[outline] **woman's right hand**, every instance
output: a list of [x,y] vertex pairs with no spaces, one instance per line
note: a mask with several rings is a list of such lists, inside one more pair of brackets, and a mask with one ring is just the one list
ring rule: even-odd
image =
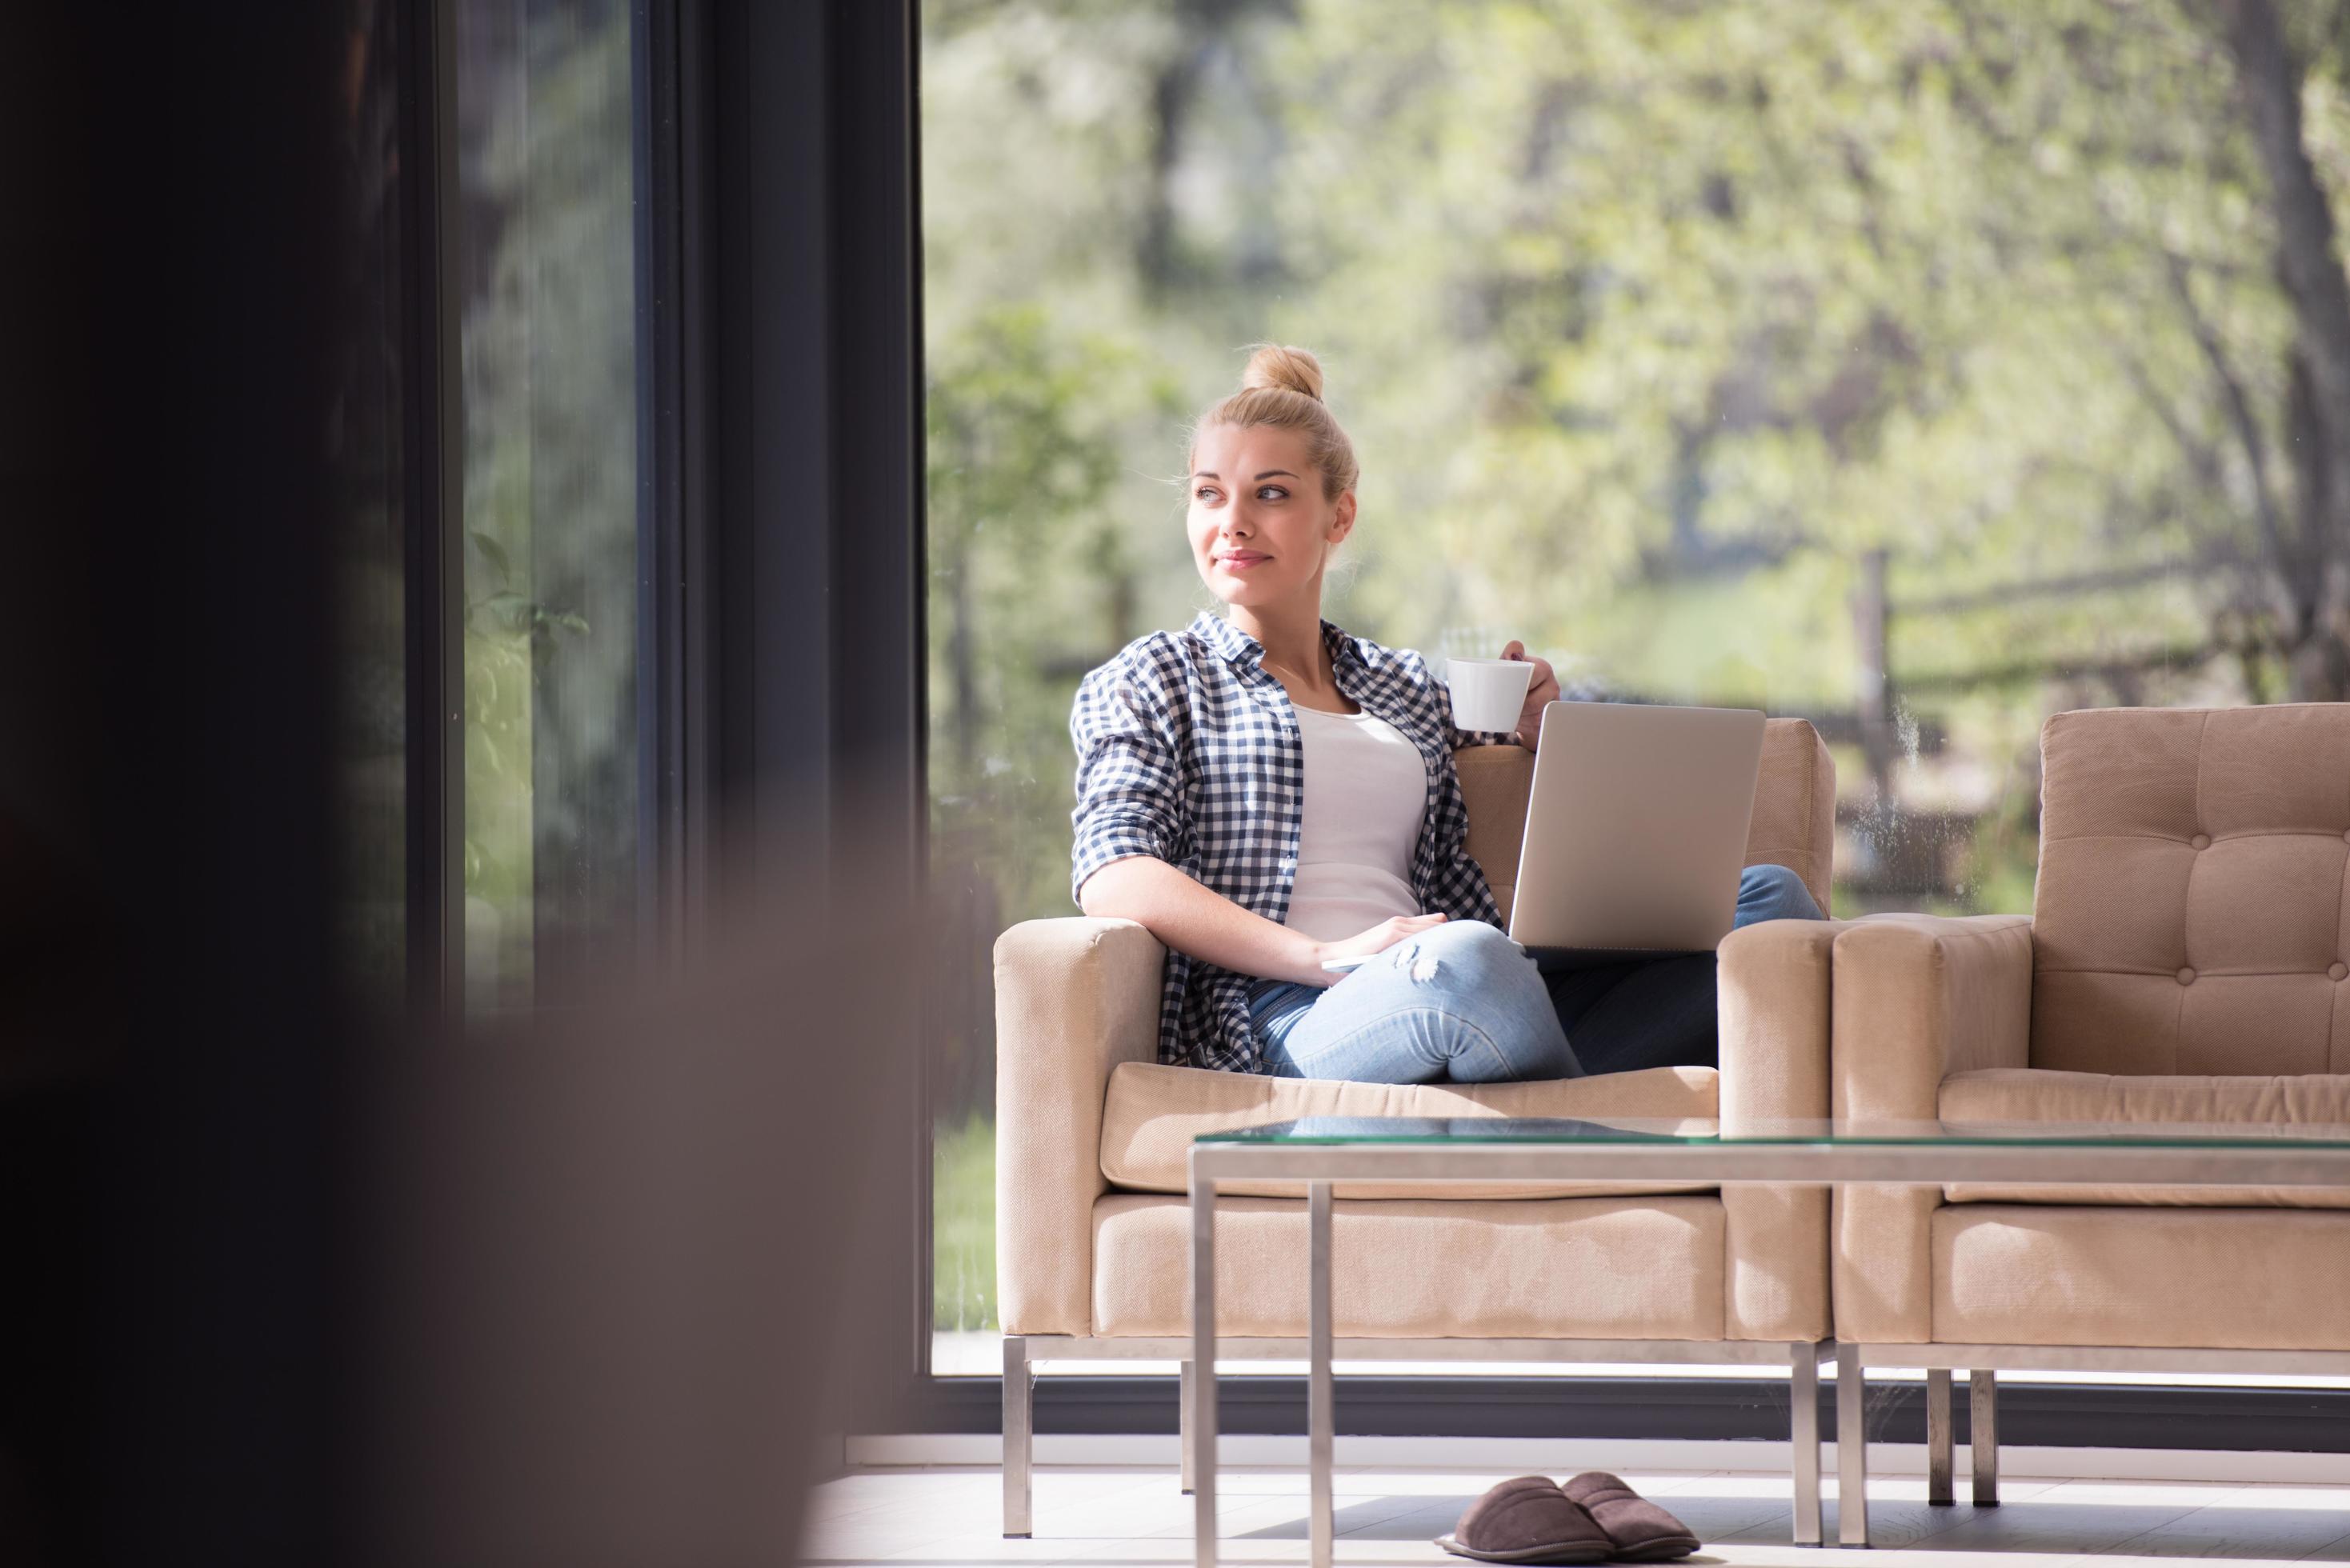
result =
[[1449,917],[1440,912],[1410,917],[1390,917],[1355,937],[1316,943],[1313,961],[1314,973],[1309,982],[1328,988],[1352,971],[1334,971],[1320,968],[1325,961],[1336,958],[1368,957],[1409,936],[1445,921]]

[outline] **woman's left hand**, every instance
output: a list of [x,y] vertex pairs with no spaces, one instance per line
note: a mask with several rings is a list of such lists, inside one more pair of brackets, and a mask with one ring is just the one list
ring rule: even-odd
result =
[[1512,639],[1500,656],[1506,660],[1528,660],[1534,666],[1534,671],[1514,734],[1519,743],[1531,752],[1537,748],[1542,714],[1546,704],[1560,698],[1561,689],[1552,666],[1545,659],[1527,656],[1522,640]]

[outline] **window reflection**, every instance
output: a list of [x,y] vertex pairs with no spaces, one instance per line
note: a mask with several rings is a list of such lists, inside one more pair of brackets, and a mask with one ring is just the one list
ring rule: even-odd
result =
[[463,615],[465,990],[472,1007],[519,1006],[560,992],[564,975],[588,972],[629,952],[636,892],[637,368],[629,12],[622,4],[457,0],[463,390],[465,409]]

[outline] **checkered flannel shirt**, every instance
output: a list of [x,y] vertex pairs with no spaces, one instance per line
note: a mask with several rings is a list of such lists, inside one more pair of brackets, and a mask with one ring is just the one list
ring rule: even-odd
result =
[[[1077,754],[1072,898],[1099,867],[1134,855],[1158,857],[1257,915],[1285,922],[1298,862],[1305,778],[1298,723],[1284,686],[1262,666],[1263,646],[1222,617],[1202,610],[1183,632],[1152,631],[1086,675],[1076,696],[1070,726]],[[1420,912],[1504,924],[1482,871],[1466,851],[1467,815],[1452,753],[1461,745],[1514,742],[1510,733],[1454,729],[1448,686],[1431,675],[1421,655],[1353,637],[1326,619],[1320,623],[1340,691],[1362,709],[1392,724],[1422,753],[1429,790],[1409,878]],[[1256,978],[1170,950],[1164,970],[1158,1056],[1162,1063],[1257,1073],[1267,1070],[1246,997]]]

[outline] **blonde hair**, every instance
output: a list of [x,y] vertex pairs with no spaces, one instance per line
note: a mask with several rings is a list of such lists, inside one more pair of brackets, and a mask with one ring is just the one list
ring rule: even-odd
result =
[[1193,445],[1199,431],[1218,425],[1238,428],[1268,427],[1295,430],[1304,433],[1310,461],[1321,473],[1325,500],[1334,500],[1357,483],[1359,469],[1350,441],[1322,400],[1323,372],[1316,356],[1303,348],[1267,344],[1255,345],[1242,379],[1241,389],[1208,408],[1193,424]]

